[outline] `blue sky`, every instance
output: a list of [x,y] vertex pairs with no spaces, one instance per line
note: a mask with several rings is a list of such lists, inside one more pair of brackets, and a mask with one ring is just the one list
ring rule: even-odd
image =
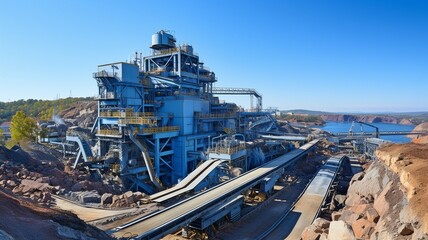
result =
[[[178,42],[192,44],[202,60],[215,72],[219,80],[217,86],[256,88],[263,96],[264,107],[277,107],[281,109],[294,109],[299,108],[329,111],[417,111],[428,110],[428,1],[396,1],[392,0],[358,1],[127,1],[21,1],[3,0],[0,9],[0,101],[10,101],[20,99],[54,99],[58,96],[94,96],[97,92],[96,81],[91,77],[98,64],[127,60],[136,51],[148,54],[152,34],[161,29],[173,30]],[[234,101],[248,107],[250,98],[238,97]]]

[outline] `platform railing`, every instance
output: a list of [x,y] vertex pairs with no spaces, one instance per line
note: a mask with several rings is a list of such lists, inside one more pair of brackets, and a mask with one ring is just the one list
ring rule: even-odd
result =
[[245,143],[240,143],[240,144],[233,146],[228,147],[222,146],[216,146],[215,148],[211,149],[208,150],[209,153],[223,154],[227,154],[230,155],[234,154],[239,151],[247,149]]
[[119,119],[118,123],[121,124],[132,124],[145,125],[149,125],[153,126],[157,124],[157,120],[156,119],[141,117],[129,117],[125,118]]
[[150,134],[162,132],[171,132],[178,131],[180,130],[179,126],[167,126],[163,127],[159,127],[145,128],[143,129],[143,133],[148,133]]
[[154,112],[132,112],[114,111],[101,111],[100,113],[100,117],[106,117],[123,118],[142,117],[155,117],[155,116]]
[[236,117],[236,113],[216,113],[214,114],[195,114],[195,116],[201,119],[205,119],[218,118],[232,118]]
[[122,134],[118,131],[120,130],[110,129],[102,129],[100,130],[99,131],[98,129],[97,134],[102,135],[108,135],[119,136]]

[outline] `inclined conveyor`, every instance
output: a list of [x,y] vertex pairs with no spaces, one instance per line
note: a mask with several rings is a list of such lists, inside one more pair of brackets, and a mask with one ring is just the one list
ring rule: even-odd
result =
[[310,151],[319,140],[317,139],[304,145],[298,149],[296,149],[240,176],[218,185],[210,189],[162,210],[137,219],[118,227],[114,228],[109,232],[116,237],[120,237],[132,235],[139,239],[150,239],[159,238],[167,234],[175,231],[199,218],[220,204],[224,204],[233,200],[245,190],[250,188],[261,182],[265,178],[290,165]]

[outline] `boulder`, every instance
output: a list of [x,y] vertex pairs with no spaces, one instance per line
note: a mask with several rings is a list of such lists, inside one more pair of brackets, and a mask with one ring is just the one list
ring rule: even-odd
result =
[[47,176],[55,177],[60,179],[64,178],[64,174],[65,176],[64,172],[63,172],[57,168],[53,168],[49,170],[46,173]]
[[334,199],[337,203],[337,205],[339,208],[343,208],[345,204],[346,198],[346,197],[347,196],[338,194],[336,195],[335,195]]
[[9,172],[5,175],[10,179],[14,177],[14,175],[12,171]]
[[134,192],[133,195],[134,202],[136,202],[140,200],[145,197],[145,194],[144,194],[140,192]]
[[374,232],[370,234],[370,240],[378,240],[379,239],[378,235],[379,237],[379,233],[378,232]]
[[95,191],[87,191],[85,192],[80,192],[80,194],[78,194],[78,198],[79,200],[82,204],[93,203],[100,203],[100,199],[101,199],[100,195]]
[[364,177],[365,173],[363,170],[362,172],[356,173],[352,178],[350,182],[350,184],[354,183],[354,182],[362,180]]
[[330,240],[356,240],[356,239],[352,230],[348,224],[347,224],[343,221],[332,221],[331,223],[330,221],[330,226],[328,238]]
[[112,203],[113,195],[113,194],[108,193],[104,193],[101,197],[101,205],[110,204]]
[[81,191],[83,188],[80,182],[75,183],[71,188],[71,191],[76,191],[74,192]]
[[22,194],[22,188],[18,186],[14,188],[13,187],[12,193],[17,194]]
[[50,193],[48,192],[44,192],[42,195],[42,201],[46,203],[52,200],[52,197]]
[[403,236],[407,236],[413,234],[414,230],[412,225],[410,223],[406,223],[406,224],[401,225],[398,229],[399,234]]
[[43,191],[47,191],[49,190],[51,186],[50,185],[46,183],[42,183],[31,180],[25,179],[21,181],[21,183],[20,187],[22,187],[22,192],[24,193],[29,192],[33,192],[37,190]]
[[36,179],[36,182],[44,183],[48,183],[49,185],[50,181],[49,177],[38,177],[40,178]]
[[345,205],[348,206],[352,206],[356,205],[361,204],[361,197],[357,194],[353,193],[355,194],[348,194],[348,195],[345,201]]
[[344,210],[339,218],[340,221],[343,221],[350,225],[354,222],[360,218],[360,215],[356,214],[349,210]]
[[356,214],[360,215],[358,216],[363,216],[363,215],[370,206],[369,204],[358,204],[360,205],[355,205],[349,208],[349,210],[350,210]]
[[380,216],[379,215],[375,209],[371,207],[367,209],[365,214],[367,218],[368,221],[373,223],[377,223],[379,219]]
[[371,227],[370,226],[370,222],[367,220],[362,218],[360,219],[359,219],[352,224],[352,229],[354,233],[355,237],[360,238],[366,238],[369,236],[365,236],[367,233],[367,228]]
[[392,181],[390,182],[389,182],[383,190],[378,196],[375,200],[373,206],[374,208],[380,216],[383,216],[390,208],[389,204],[387,200],[386,195],[391,189],[392,185]]
[[[381,192],[384,185],[384,182],[386,175],[381,172],[382,167],[380,167],[376,164],[372,164],[364,175],[364,176],[359,182],[355,180],[360,178],[362,173],[353,176],[355,181],[349,186],[348,192],[348,196],[352,196],[357,195],[361,197],[368,196],[368,195],[377,196]],[[348,203],[349,197],[345,204],[349,205]]]
[[319,240],[319,239],[321,235],[320,233],[315,232],[314,227],[315,226],[311,225],[307,227],[306,227],[302,233],[301,235],[301,239],[304,240]]
[[314,220],[313,224],[311,225],[313,225],[318,229],[325,229],[329,228],[330,223],[331,222],[322,218],[316,218],[318,219]]
[[328,234],[326,233],[322,233],[319,239],[320,240],[328,240]]
[[54,176],[55,177],[50,178],[50,185],[55,186],[63,185],[60,179],[61,178],[58,178]]
[[112,203],[113,203],[121,199],[121,195],[113,195],[112,198]]
[[110,206],[111,207],[123,207],[127,205],[127,203],[124,199],[123,195],[113,195],[112,198],[112,202]]
[[332,221],[336,221],[339,220],[342,214],[342,212],[340,211],[336,212],[332,212],[331,216],[332,220]]
[[134,195],[132,191],[128,191],[124,193],[123,196],[127,203],[128,202],[130,204],[135,202],[134,197]]
[[7,180],[6,185],[11,188],[13,188],[17,186],[16,182],[12,180]]

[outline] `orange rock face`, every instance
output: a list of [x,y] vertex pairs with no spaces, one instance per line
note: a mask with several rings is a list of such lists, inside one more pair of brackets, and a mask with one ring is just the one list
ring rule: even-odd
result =
[[[395,144],[387,145],[378,150],[376,154],[379,160],[384,162],[388,167],[400,177],[401,184],[405,187],[407,198],[409,200],[409,204],[414,213],[423,221],[422,225],[426,234],[428,233],[428,212],[426,211],[428,208],[428,190],[428,180],[427,176],[428,172],[428,144],[421,144],[410,143],[406,144]],[[377,207],[375,201],[375,208],[381,216],[382,208],[380,202]]]

